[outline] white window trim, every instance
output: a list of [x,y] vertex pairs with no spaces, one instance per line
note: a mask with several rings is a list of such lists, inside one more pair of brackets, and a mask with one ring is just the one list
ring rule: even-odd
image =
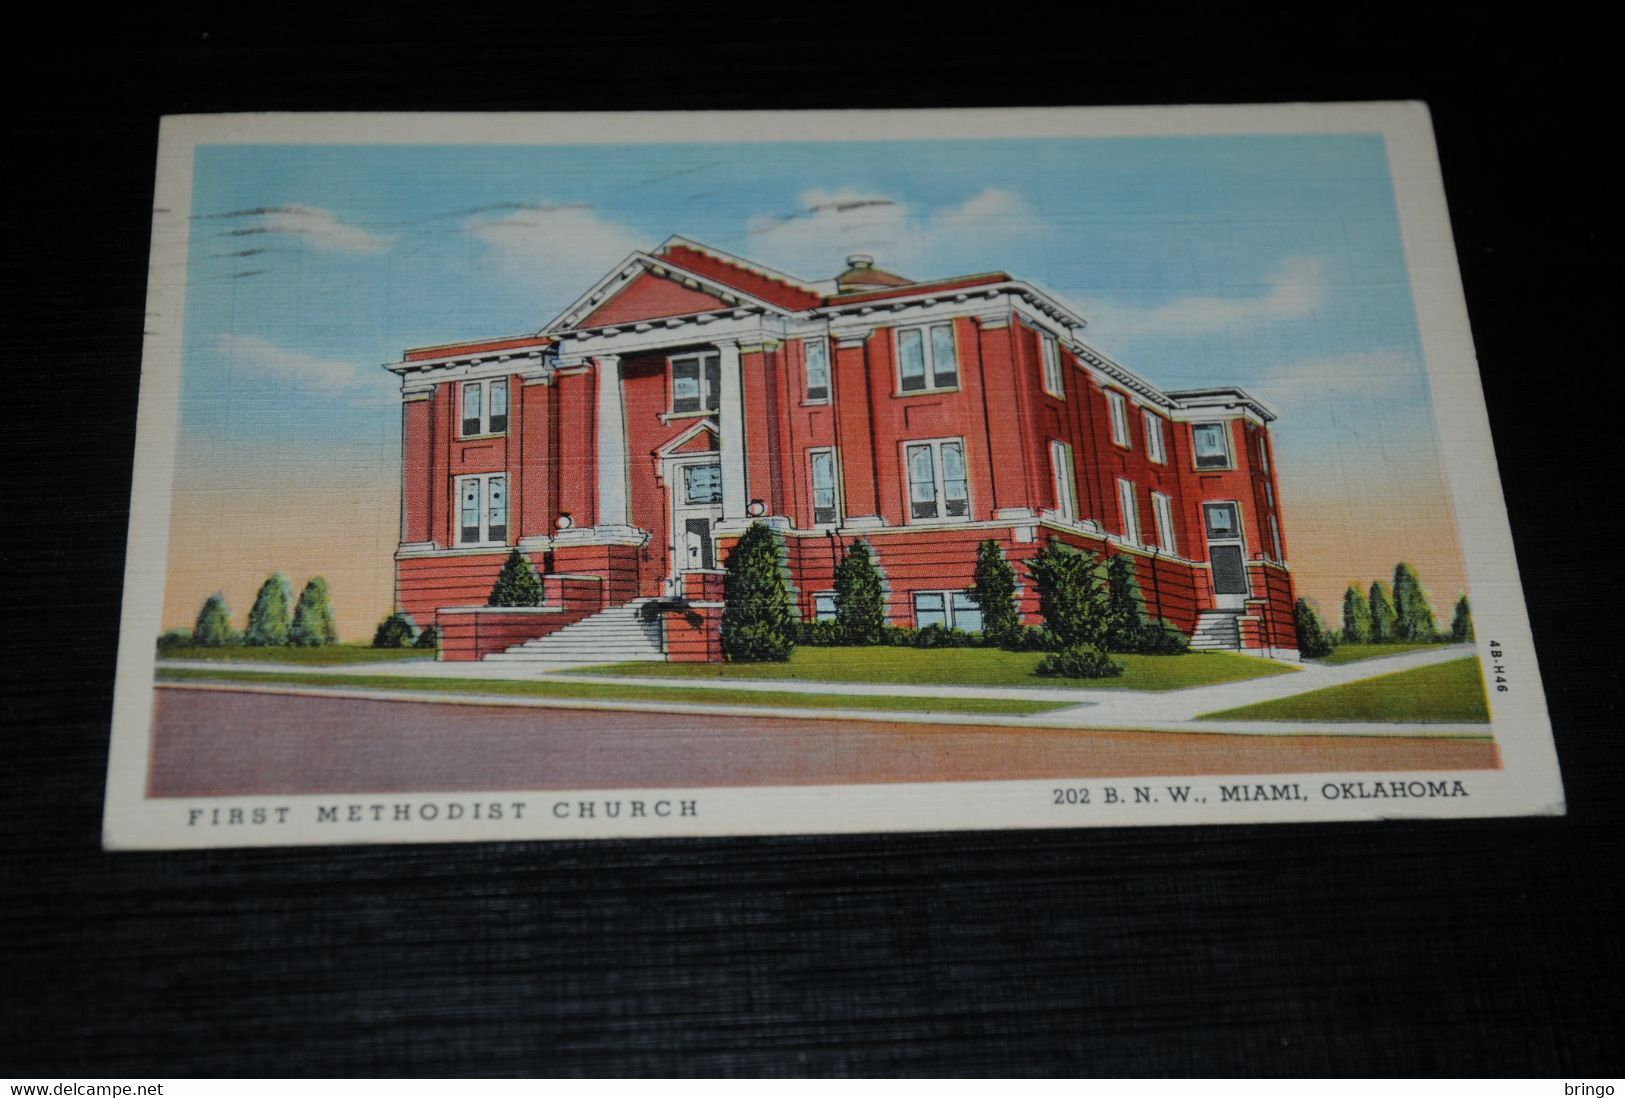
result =
[[1058,342],[1054,336],[1046,332],[1037,331],[1039,341],[1043,389],[1048,395],[1065,400],[1064,372],[1062,367]]
[[[940,595],[943,599],[944,628],[959,629],[954,602],[955,597],[969,598],[969,591],[965,589],[929,589],[913,591],[910,597],[910,606],[916,628],[924,628],[918,624],[919,620],[918,598],[922,595]],[[978,606],[975,612],[981,613]]]
[[837,609],[832,609],[828,618],[819,618],[818,601],[823,598],[829,599],[833,607],[837,593],[833,590],[812,592],[812,612],[814,621],[832,621],[836,620]]
[[[459,439],[467,439],[504,436],[507,432],[507,424],[511,417],[511,400],[503,414],[505,422],[501,430],[492,430],[491,425],[491,389],[501,389],[505,397],[512,396],[508,391],[508,374],[497,377],[463,381],[458,384],[456,394],[456,413]],[[469,388],[480,391],[480,405],[479,428],[473,433],[465,433],[463,409],[464,394]]]
[[[971,495],[971,482],[968,450],[962,437],[940,437],[940,438],[904,440],[901,444],[905,515],[910,525],[959,524],[971,522],[974,511]],[[938,515],[931,518],[915,518],[913,514],[912,473],[908,455],[910,449],[917,446],[930,446],[933,469],[933,483]],[[965,474],[965,514],[961,516],[949,515],[945,490],[946,479],[942,457],[942,446],[949,443],[959,446]]]
[[[806,405],[826,405],[831,403],[833,388],[833,364],[829,342],[825,337],[807,337],[803,342],[802,381],[802,403]],[[811,381],[808,366],[811,350],[815,345],[823,349],[825,378],[825,396],[817,397],[810,395]]]
[[1116,478],[1119,505],[1122,513],[1122,536],[1125,543],[1132,545],[1142,545],[1138,507],[1137,488],[1133,482],[1123,478]]
[[1122,393],[1109,388],[1104,390],[1108,406],[1112,443],[1127,450],[1132,448],[1132,441],[1128,421],[1128,400]]
[[1275,513],[1270,513],[1267,518],[1274,556],[1274,562],[1284,564],[1285,560],[1280,537],[1279,523]]
[[[508,544],[507,535],[512,529],[512,500],[510,491],[505,504],[505,533],[503,539],[495,540],[490,537],[489,527],[490,509],[490,481],[502,480],[507,491],[507,472],[490,473],[459,476],[455,478],[454,491],[455,504],[454,511],[456,526],[454,545],[460,548],[487,546],[499,546]],[[479,541],[463,541],[462,500],[464,485],[470,482],[479,482]]]
[[[962,368],[958,352],[957,327],[953,319],[923,324],[902,326],[893,330],[893,347],[895,386],[895,396],[910,397],[925,394],[957,391],[962,386]],[[902,334],[911,331],[920,331],[924,361],[924,387],[917,389],[905,389],[903,385],[901,343]],[[931,330],[938,327],[947,327],[954,344],[954,382],[950,385],[937,386],[934,343],[931,337]]]
[[1154,490],[1152,494],[1153,508],[1159,550],[1174,555],[1178,554],[1177,539],[1173,516],[1172,500],[1169,494]]
[[[708,392],[707,373],[704,362],[709,358],[721,358],[717,351],[698,351],[667,357],[668,417],[677,418],[689,416],[709,416],[718,414],[721,404],[720,381],[716,392]],[[700,408],[681,411],[675,408],[676,397],[675,371],[677,364],[691,361],[699,363]]]
[[1145,433],[1147,454],[1150,461],[1157,464],[1166,464],[1165,438],[1162,419],[1149,409],[1142,409],[1143,426]]
[[[1231,437],[1231,420],[1202,420],[1191,422],[1191,439],[1193,468],[1200,472],[1212,472],[1230,470],[1235,468],[1234,450]],[[1218,425],[1225,450],[1225,463],[1221,465],[1202,465],[1200,456],[1197,451],[1195,440],[1197,428]]]
[[[1242,547],[1244,559],[1247,553],[1247,541],[1245,533],[1245,514],[1240,501],[1231,499],[1206,499],[1201,502],[1201,530],[1204,543],[1210,546],[1215,542],[1222,545],[1235,544]],[[1206,509],[1211,506],[1227,506],[1234,509],[1236,524],[1236,534],[1229,538],[1216,538],[1210,537]]]
[[[813,519],[813,527],[819,529],[839,526],[843,512],[843,504],[841,488],[842,481],[838,456],[834,447],[815,447],[807,450],[807,469],[809,480],[809,509]],[[817,481],[815,473],[815,457],[821,454],[829,454],[831,461],[831,469],[834,517],[830,521],[821,522],[817,521]]]
[[1067,521],[1076,521],[1078,517],[1075,470],[1071,446],[1063,441],[1051,439],[1049,443],[1049,452],[1052,476],[1052,484],[1055,494],[1057,515]]

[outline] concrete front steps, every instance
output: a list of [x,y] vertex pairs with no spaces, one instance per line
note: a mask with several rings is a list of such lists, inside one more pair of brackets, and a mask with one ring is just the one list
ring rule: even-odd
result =
[[643,618],[642,609],[652,599],[640,598],[624,605],[608,608],[543,637],[525,642],[485,657],[486,663],[574,664],[578,665],[642,661],[665,661],[662,643],[662,623],[658,616]]
[[1189,645],[1192,650],[1206,651],[1240,651],[1242,647],[1239,623],[1243,611],[1237,610],[1207,611],[1200,614]]

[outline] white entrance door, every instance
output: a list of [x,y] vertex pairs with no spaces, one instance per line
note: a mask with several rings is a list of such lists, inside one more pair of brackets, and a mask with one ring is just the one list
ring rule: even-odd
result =
[[722,514],[722,493],[721,464],[714,455],[701,460],[673,463],[668,478],[672,495],[671,512],[672,517],[669,566],[669,575],[674,580],[684,571],[718,568],[714,529]]
[[1233,502],[1217,502],[1203,504],[1205,530],[1217,609],[1242,609],[1249,591],[1245,563],[1245,546],[1239,519],[1239,506]]

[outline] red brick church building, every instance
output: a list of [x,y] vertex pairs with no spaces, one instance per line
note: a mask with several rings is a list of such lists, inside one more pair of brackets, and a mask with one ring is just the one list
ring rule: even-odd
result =
[[[402,396],[402,532],[396,557],[397,603],[421,625],[439,625],[444,659],[717,659],[722,566],[728,548],[752,521],[772,523],[785,537],[796,604],[804,620],[833,616],[833,569],[854,541],[866,540],[885,575],[892,623],[981,628],[976,604],[967,597],[978,543],[993,538],[1018,569],[1024,617],[1038,623],[1036,594],[1021,564],[1051,538],[1104,554],[1133,554],[1150,612],[1192,633],[1195,645],[1296,656],[1290,579],[1266,406],[1234,386],[1166,392],[1082,342],[1083,319],[1035,286],[999,271],[916,283],[855,255],[832,281],[811,284],[678,237],[652,252],[631,254],[539,333],[414,349],[387,367],[400,377]],[[534,563],[547,593],[541,608],[484,607],[503,562],[515,546]]]

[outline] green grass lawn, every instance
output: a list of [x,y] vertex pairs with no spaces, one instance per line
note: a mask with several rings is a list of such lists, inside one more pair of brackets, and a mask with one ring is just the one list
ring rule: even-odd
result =
[[478,678],[412,678],[398,675],[313,673],[294,671],[261,671],[160,667],[156,677],[159,682],[225,682],[247,684],[289,684],[324,687],[359,687],[385,690],[581,700],[677,702],[722,706],[741,705],[807,709],[852,709],[1013,716],[1036,714],[1066,707],[1066,703],[982,698],[942,698],[877,695],[807,694],[787,691],[728,688],[671,687],[574,682],[557,679],[516,681]]
[[1362,644],[1342,644],[1329,655],[1312,661],[1316,663],[1330,665],[1340,665],[1436,647],[1432,643],[1416,642],[1396,642],[1394,643]]
[[1388,674],[1285,698],[1204,714],[1198,720],[1240,720],[1357,722],[1488,723],[1489,715],[1482,673],[1476,655],[1459,660]]
[[183,660],[328,665],[408,660],[431,660],[435,658],[435,650],[373,648],[358,644],[337,644],[321,646],[256,646],[238,645],[217,647],[189,646],[160,650],[158,660]]
[[1033,671],[1043,654],[986,648],[924,649],[881,647],[823,647],[798,646],[788,663],[625,663],[573,669],[559,674],[610,674],[634,677],[733,680],[780,680],[927,685],[1074,687],[1161,691],[1290,673],[1296,669],[1259,658],[1220,652],[1189,653],[1175,656],[1120,655],[1113,657],[1125,665],[1125,675],[1114,679],[1082,680],[1038,677]]

